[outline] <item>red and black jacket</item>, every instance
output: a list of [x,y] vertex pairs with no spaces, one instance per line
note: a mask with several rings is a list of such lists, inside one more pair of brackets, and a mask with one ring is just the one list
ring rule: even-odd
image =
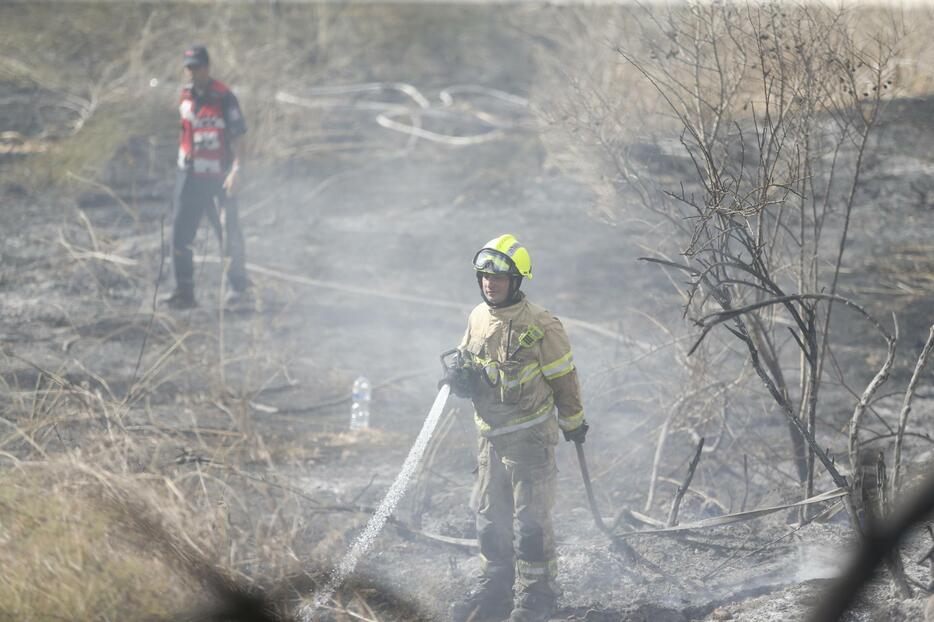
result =
[[222,178],[228,174],[233,158],[231,140],[245,133],[246,127],[237,99],[227,86],[213,78],[204,92],[198,92],[190,84],[182,90],[179,106],[181,121],[181,132],[179,148],[179,167],[197,176]]

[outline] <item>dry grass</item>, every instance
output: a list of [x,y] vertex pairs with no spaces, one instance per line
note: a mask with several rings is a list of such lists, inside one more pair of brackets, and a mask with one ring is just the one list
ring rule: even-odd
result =
[[[20,355],[3,350],[0,380],[0,599],[0,620],[118,620],[167,619],[182,611],[219,611],[231,603],[270,611],[273,619],[288,619],[290,607],[315,590],[321,571],[346,548],[350,536],[367,515],[354,506],[356,499],[319,501],[288,477],[303,466],[344,460],[373,446],[391,446],[399,439],[396,434],[375,432],[364,436],[306,431],[298,438],[290,430],[309,419],[281,415],[258,427],[252,405],[264,388],[285,383],[288,347],[270,352],[267,315],[240,321],[237,347],[220,348],[219,325],[213,318],[179,318],[158,312],[130,315],[109,303],[103,315],[86,324],[69,323],[54,334],[67,356],[60,368],[45,368]],[[70,313],[102,312],[88,283],[118,279],[136,291],[145,291],[156,268],[150,255],[130,265],[113,264],[114,241],[85,218],[65,221],[61,246],[48,265],[62,282],[84,283],[84,299]],[[332,619],[348,619],[344,607],[366,617],[369,610],[399,610],[398,603],[378,589],[372,594],[359,584],[336,595]],[[94,371],[100,352],[109,352],[116,373],[105,377]],[[333,395],[332,374],[325,374],[321,390]],[[95,256],[77,248],[100,250]]]
[[74,464],[25,465],[6,473],[0,481],[0,565],[4,569],[0,583],[0,619],[26,621],[63,620],[127,620],[166,616],[177,604],[192,598],[192,590],[186,581],[148,551],[133,546],[119,522],[110,514],[88,499],[89,485]]
[[[234,417],[227,427],[193,425],[186,429],[155,425],[127,425],[131,414],[123,400],[104,396],[100,389],[85,388],[46,369],[31,392],[6,386],[5,433],[0,440],[3,467],[0,489],[0,620],[119,620],[166,619],[183,611],[220,611],[232,606],[247,619],[289,619],[289,612],[302,596],[312,593],[324,568],[345,549],[350,534],[367,516],[354,509],[354,501],[326,507],[277,470],[286,461],[300,463],[312,458],[329,459],[354,451],[359,438],[326,437],[306,440],[310,447],[301,448],[249,430],[241,432]],[[398,610],[398,602],[371,586],[351,584],[335,597],[332,619],[345,619],[344,607],[365,616],[371,610]],[[144,402],[159,385],[159,374],[144,371],[142,385],[131,393]],[[270,612],[270,618],[250,618],[243,607]],[[329,516],[348,512],[338,525],[332,525]],[[378,437],[369,440],[379,444],[392,439]],[[209,362],[204,368],[210,375],[215,369]]]
[[[286,620],[299,600],[313,592],[325,567],[342,553],[367,514],[355,506],[356,499],[320,501],[290,480],[288,472],[304,465],[346,460],[367,448],[395,445],[397,434],[375,432],[365,435],[308,432],[296,439],[288,414],[259,428],[251,405],[262,389],[281,376],[289,351],[268,352],[269,339],[262,316],[254,317],[235,351],[219,349],[219,325],[214,321],[186,323],[162,314],[125,316],[115,307],[91,325],[66,327],[62,336],[70,361],[60,369],[46,369],[16,354],[4,352],[0,392],[0,619],[34,620],[76,619],[99,620],[177,619],[178,612],[220,612],[232,606],[243,619]],[[413,619],[413,614],[380,588],[351,583],[335,597],[328,619],[374,618],[373,611],[380,611],[380,619]],[[155,268],[151,265],[114,266],[105,258],[71,253],[59,276],[64,279],[101,279],[114,270],[133,288],[143,291]],[[118,377],[106,378],[92,371],[94,352],[109,345],[130,353]],[[110,250],[108,238],[85,219],[68,237],[90,248]],[[132,372],[139,348],[143,348],[138,371]],[[221,373],[221,368],[238,368],[238,374]]]

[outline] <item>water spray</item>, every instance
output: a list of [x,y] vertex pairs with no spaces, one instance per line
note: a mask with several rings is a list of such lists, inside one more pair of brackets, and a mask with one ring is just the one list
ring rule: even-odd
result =
[[339,564],[331,573],[325,586],[315,593],[312,603],[303,606],[298,614],[302,622],[311,622],[315,611],[325,605],[348,577],[354,572],[357,564],[373,543],[403,496],[412,476],[420,463],[428,444],[433,434],[450,394],[450,386],[446,382],[440,388],[426,419],[397,476],[362,532],[358,536]]

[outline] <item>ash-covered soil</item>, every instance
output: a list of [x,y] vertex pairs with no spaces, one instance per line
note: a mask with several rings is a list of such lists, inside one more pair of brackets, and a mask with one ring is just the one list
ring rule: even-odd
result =
[[[161,145],[155,171],[141,158],[116,157],[108,169],[107,182],[127,204],[76,183],[71,194],[6,195],[0,217],[0,329],[4,406],[10,409],[48,381],[49,372],[91,393],[125,403],[122,426],[135,439],[169,439],[149,464],[178,477],[207,459],[222,464],[224,456],[197,456],[199,435],[249,434],[258,439],[238,467],[247,475],[289,487],[312,500],[292,517],[301,536],[295,553],[309,560],[336,560],[359,529],[392,481],[432,401],[439,372],[438,354],[459,342],[468,310],[480,300],[469,260],[479,245],[503,232],[514,232],[532,252],[535,279],[523,285],[530,298],[566,320],[581,376],[591,433],[586,445],[600,507],[611,520],[625,508],[642,511],[659,427],[658,392],[676,384],[672,347],[693,333],[679,318],[682,302],[654,268],[638,261],[655,236],[652,224],[633,219],[606,221],[593,209],[591,193],[550,166],[531,123],[510,129],[498,140],[461,148],[416,140],[377,126],[371,112],[345,113],[363,135],[387,146],[385,152],[322,160],[314,168],[276,170],[251,162],[239,204],[258,307],[256,313],[221,313],[218,244],[205,221],[197,242],[199,309],[173,314],[151,304],[173,285],[163,237],[170,236],[171,145]],[[843,512],[797,529],[788,510],[725,527],[676,536],[630,538],[636,557],[611,545],[593,525],[573,450],[562,444],[556,524],[560,556],[561,620],[802,620],[854,545]],[[869,172],[875,194],[860,198],[846,255],[843,287],[881,316],[897,311],[903,344],[889,394],[875,408],[893,416],[931,319],[934,213],[926,194],[930,130],[927,100],[894,103]],[[390,523],[357,570],[410,601],[433,620],[463,591],[477,563],[470,550],[429,537],[472,538],[472,516],[467,504],[473,479],[475,438],[468,403],[453,399],[416,483],[395,514],[410,530]],[[787,425],[775,416],[739,410],[705,433],[723,439],[716,451],[743,452],[750,446],[778,446],[774,455],[749,455],[748,487],[721,462],[702,463],[692,487],[706,494],[685,497],[682,522],[800,498],[787,455]],[[919,620],[922,600],[899,600],[884,576],[863,597],[851,620]],[[845,364],[865,364],[868,379],[882,355],[871,334],[841,313],[839,353]],[[693,438],[683,429],[665,458],[656,503],[648,512],[660,521],[686,466]],[[348,432],[350,385],[362,373],[375,384],[370,431]],[[228,480],[232,527],[261,523],[264,501]],[[49,451],[71,452],[89,437],[86,424],[65,420],[40,438]],[[930,371],[914,403],[913,430],[922,436],[934,432]],[[928,437],[907,445],[907,476],[922,475],[934,461]],[[827,419],[844,421],[853,406],[846,389],[828,382]],[[926,583],[927,568],[914,562],[930,544],[917,533],[906,546],[906,571],[917,582]],[[525,115],[492,100],[476,103],[493,113]],[[147,382],[145,400],[130,393],[142,378]],[[246,562],[242,570],[261,576],[264,568]],[[845,438],[828,434],[827,443],[842,446]],[[823,477],[817,490],[832,487]]]

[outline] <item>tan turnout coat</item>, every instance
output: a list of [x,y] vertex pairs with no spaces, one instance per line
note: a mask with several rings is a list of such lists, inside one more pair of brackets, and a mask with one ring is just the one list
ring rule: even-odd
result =
[[[470,313],[467,330],[459,348],[475,356],[482,365],[487,376],[499,386],[493,387],[481,380],[473,398],[479,432],[484,437],[494,437],[537,426],[554,418],[555,408],[560,429],[575,430],[584,420],[579,382],[568,337],[560,321],[545,309],[531,303],[523,296],[522,301],[503,308],[494,308],[482,302]],[[526,341],[531,345],[522,346],[519,338],[533,326]]]

